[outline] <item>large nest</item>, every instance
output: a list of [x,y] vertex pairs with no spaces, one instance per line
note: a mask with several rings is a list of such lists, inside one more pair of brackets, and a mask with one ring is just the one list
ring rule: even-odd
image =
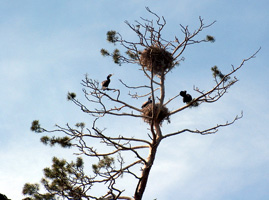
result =
[[[150,104],[148,105],[142,109],[142,112],[144,121],[150,124],[151,124],[152,120],[153,113],[157,116],[154,117],[154,121],[156,121],[158,123],[162,123],[163,120],[168,120],[169,123],[169,109],[164,106],[161,107],[159,114],[157,113],[159,110],[160,104],[155,104],[154,108],[152,105],[153,104]],[[153,109],[153,112],[152,111]]]
[[173,61],[173,57],[171,53],[162,48],[152,46],[147,48],[141,53],[140,57],[140,61],[143,68],[144,66],[144,69],[149,71],[153,73],[154,75],[158,75],[161,76],[163,70],[165,72],[170,70],[175,66]]

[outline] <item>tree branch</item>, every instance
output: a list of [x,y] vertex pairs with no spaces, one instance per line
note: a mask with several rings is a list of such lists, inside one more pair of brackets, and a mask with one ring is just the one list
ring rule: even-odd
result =
[[163,139],[166,138],[173,136],[178,135],[185,132],[196,133],[203,135],[212,134],[216,133],[217,132],[219,128],[224,127],[231,125],[236,121],[242,118],[243,117],[243,113],[242,111],[240,116],[236,116],[231,122],[227,122],[224,124],[218,124],[215,126],[201,131],[197,129],[196,130],[184,129],[183,130],[168,134],[164,135],[163,138]]

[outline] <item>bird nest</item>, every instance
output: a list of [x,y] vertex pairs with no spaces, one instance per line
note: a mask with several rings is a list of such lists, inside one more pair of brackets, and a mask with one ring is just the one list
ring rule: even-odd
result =
[[164,120],[168,120],[169,123],[169,111],[167,107],[163,106],[161,108],[159,112],[160,104],[155,104],[154,108],[152,105],[153,104],[150,104],[148,105],[142,109],[142,113],[144,121],[150,124],[151,124],[152,120],[153,114],[157,116],[154,116],[154,121],[158,122],[156,123],[160,123]]
[[168,71],[172,69],[175,66],[173,60],[174,60],[172,54],[164,49],[159,47],[152,46],[147,48],[141,53],[140,57],[140,61],[142,66],[145,70],[152,72],[154,75],[158,75],[161,76],[162,72]]

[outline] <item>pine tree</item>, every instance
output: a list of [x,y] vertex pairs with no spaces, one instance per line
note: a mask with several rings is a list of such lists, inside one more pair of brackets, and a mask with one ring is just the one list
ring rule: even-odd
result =
[[0,193],[0,200],[11,200],[7,198],[6,195]]
[[[67,199],[114,199],[141,200],[147,186],[149,175],[155,159],[159,145],[167,138],[174,137],[183,133],[192,133],[204,135],[216,133],[221,128],[234,124],[238,119],[242,118],[242,114],[225,123],[216,125],[203,130],[184,129],[169,133],[162,133],[162,126],[164,121],[171,122],[170,117],[178,114],[186,109],[194,107],[198,109],[203,104],[216,102],[224,95],[231,86],[238,82],[237,78],[232,76],[250,59],[254,58],[258,51],[248,58],[243,60],[238,67],[234,67],[224,75],[216,65],[212,69],[215,86],[208,90],[203,90],[197,87],[194,88],[195,98],[188,96],[190,100],[178,108],[172,109],[168,105],[173,101],[182,101],[179,90],[175,96],[166,95],[166,88],[170,86],[166,84],[166,75],[184,60],[183,53],[190,45],[196,45],[209,42],[215,42],[215,37],[206,34],[203,39],[198,40],[196,36],[213,25],[215,21],[205,26],[204,20],[200,16],[198,29],[192,31],[186,26],[181,25],[182,36],[177,36],[172,40],[168,40],[162,37],[162,33],[166,25],[166,20],[147,8],[148,12],[153,16],[154,20],[142,18],[133,24],[126,21],[127,26],[137,35],[138,42],[126,41],[118,31],[111,30],[107,32],[107,41],[118,47],[110,52],[105,49],[101,49],[101,55],[111,58],[117,65],[128,64],[137,64],[145,77],[145,82],[138,86],[130,86],[121,80],[122,87],[131,90],[129,97],[140,102],[142,98],[150,97],[142,109],[123,100],[123,95],[120,88],[106,90],[102,90],[99,81],[90,78],[86,75],[82,82],[84,94],[90,105],[85,105],[77,98],[75,93],[68,93],[67,99],[72,102],[84,112],[96,118],[90,128],[86,128],[86,124],[82,122],[73,125],[59,126],[54,130],[47,130],[41,126],[38,120],[34,120],[31,127],[32,132],[53,134],[60,131],[66,136],[58,137],[45,135],[41,137],[41,142],[46,145],[54,146],[58,144],[64,148],[73,148],[76,153],[88,157],[98,158],[98,162],[92,165],[92,173],[85,174],[83,158],[78,157],[76,162],[68,162],[63,159],[54,158],[51,168],[44,168],[44,177],[41,182],[48,193],[40,194],[39,184],[24,184],[23,194],[28,195],[27,199],[55,199],[59,197]],[[119,116],[142,119],[148,125],[150,132],[147,139],[127,134],[112,137],[103,130],[99,129],[97,125],[99,119],[110,115],[116,120],[120,120]],[[124,188],[118,188],[117,181],[121,178],[128,178],[129,175],[135,179],[136,188],[132,196],[124,196]],[[89,145],[89,139],[100,141],[104,145],[111,148],[109,152],[103,152]],[[102,196],[97,197],[91,189],[96,184],[103,184],[107,187]],[[134,160],[127,162],[126,156]],[[146,151],[148,156],[143,156]],[[106,104],[108,99],[110,103]]]

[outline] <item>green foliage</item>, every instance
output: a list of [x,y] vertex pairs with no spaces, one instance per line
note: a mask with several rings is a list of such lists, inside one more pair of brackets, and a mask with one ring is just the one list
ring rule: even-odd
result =
[[213,77],[215,78],[220,74],[222,73],[220,72],[217,66],[215,66],[211,68],[211,69],[213,73]]
[[6,195],[4,195],[0,193],[0,200],[11,200],[7,198]]
[[[121,65],[122,63],[122,58],[123,58],[120,53],[120,50],[118,49],[114,49],[113,53],[109,53],[107,50],[102,48],[100,51],[103,56],[111,56],[115,64]],[[112,30],[113,31],[108,31],[107,34],[107,41],[111,43],[116,44],[116,42],[119,42],[119,38],[117,34],[118,34],[117,32]],[[137,59],[137,57],[135,57],[135,54],[130,53],[132,52],[126,52],[129,57],[133,57],[133,59]]]
[[44,137],[40,137],[42,138],[40,139],[43,144],[47,145],[49,143],[50,139],[48,136],[42,136]]
[[55,199],[53,194],[48,193],[44,194],[40,194],[39,191],[39,184],[34,184],[26,183],[23,188],[22,194],[23,193],[25,195],[32,196],[30,197],[25,198],[22,200],[53,200]]
[[51,137],[51,138],[47,136],[43,136],[43,138],[42,136],[40,140],[43,144],[47,145],[50,144],[50,146],[55,146],[53,145],[58,144],[62,147],[65,148],[70,148],[72,145],[73,144],[69,141],[71,140],[68,136],[60,137],[53,137],[55,136]]
[[34,184],[26,183],[23,188],[22,194],[23,192],[24,196],[26,194],[31,195],[36,194],[39,190],[39,186],[38,184]]
[[228,80],[229,79],[231,78],[229,76],[225,77],[225,75],[219,70],[217,66],[215,66],[211,68],[211,70],[213,73],[213,77],[216,78],[217,77],[221,79],[221,81],[224,77],[224,82]]
[[105,156],[104,155],[103,159],[102,159],[97,163],[99,164],[93,164],[92,167],[94,173],[99,174],[101,170],[101,169],[105,169],[107,170],[111,168],[112,168],[112,166],[114,163],[114,159],[113,157]]
[[107,50],[103,49],[101,49],[101,54],[104,56],[110,56],[112,57],[115,64],[121,65],[121,59],[120,61],[121,55],[119,49],[115,49],[111,55]]
[[107,41],[115,44],[118,40],[117,32],[112,30],[110,31],[108,31],[107,34]]
[[215,38],[213,36],[209,35],[207,35],[206,38],[206,40],[213,43],[214,41],[215,43]]
[[79,168],[83,167],[84,163],[82,158],[80,157],[78,157],[76,163],[76,167]]
[[53,145],[57,143],[61,145],[61,146],[65,148],[66,147],[71,147],[72,145],[71,141],[70,143],[70,138],[66,136],[64,137],[59,137],[52,140],[51,141]]
[[133,51],[128,50],[127,52],[126,50],[126,53],[129,57],[130,59],[137,60],[139,56],[135,53],[131,52]]
[[76,96],[76,94],[72,92],[73,93],[68,92],[67,96],[67,100],[73,100]]
[[115,49],[112,55],[113,59],[115,64],[117,64],[121,65],[120,58],[121,54],[120,56],[120,51],[117,49]]
[[48,189],[57,193],[66,193],[66,196],[72,197],[75,199],[81,199],[79,198],[83,195],[81,189],[76,187],[73,187],[72,182],[69,178],[73,176],[77,178],[80,177],[79,173],[79,169],[83,168],[83,162],[82,158],[78,158],[76,163],[73,162],[69,163],[65,160],[63,159],[61,160],[55,157],[53,159],[53,164],[51,168],[45,168],[44,171],[45,178],[43,178],[42,183],[47,186]]
[[32,122],[31,129],[30,127],[31,131],[38,133],[44,132],[44,131],[43,127],[42,129],[39,123],[39,120],[35,120]]
[[102,48],[100,51],[103,56],[110,56],[110,54],[107,50]]
[[[122,57],[120,53],[119,49],[116,49],[112,52],[114,53],[109,53],[106,49],[102,48],[100,51],[103,56],[110,56],[112,57],[115,64],[121,65],[122,63],[121,59]],[[112,30],[107,32],[107,41],[114,44],[119,41],[119,37],[117,36],[117,32]]]
[[23,200],[29,199],[38,200],[48,200],[57,199],[54,197],[59,196],[66,197],[67,199],[80,200],[85,196],[84,191],[79,187],[74,184],[74,182],[79,183],[84,177],[82,173],[83,169],[83,162],[82,158],[77,158],[77,161],[69,163],[65,160],[54,157],[52,161],[53,161],[51,168],[48,167],[44,169],[44,178],[40,181],[45,187],[49,193],[43,194],[39,194],[39,184],[34,184],[26,183],[23,188],[23,195],[31,196]]
[[75,126],[78,128],[82,128],[82,130],[85,126],[85,123],[81,122],[79,124],[78,122]]

